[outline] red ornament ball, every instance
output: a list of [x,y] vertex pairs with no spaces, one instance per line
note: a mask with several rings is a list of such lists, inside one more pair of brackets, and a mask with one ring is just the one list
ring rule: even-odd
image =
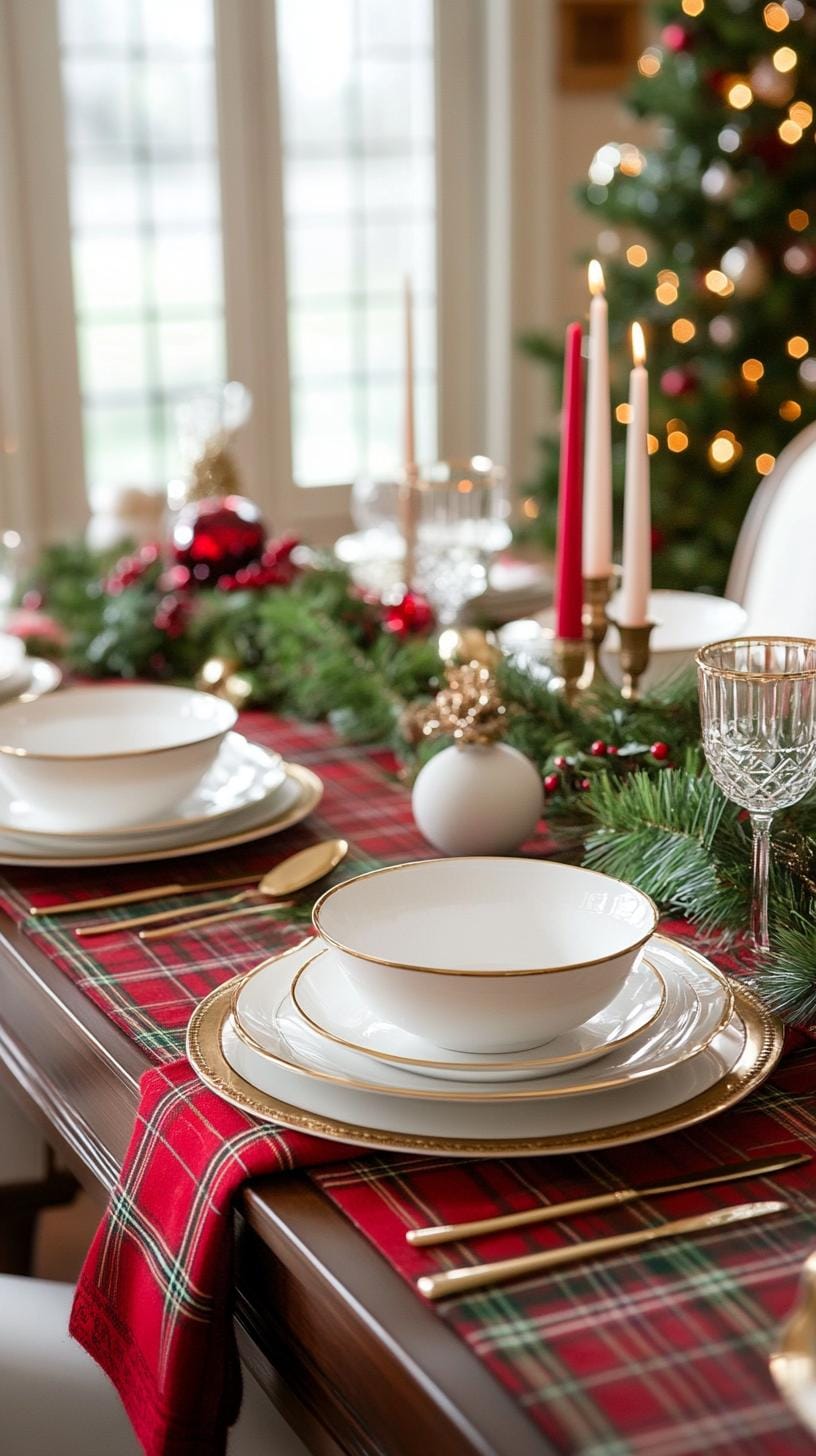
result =
[[579,781],[577,787],[582,791],[588,791],[591,787],[591,780],[585,777]]
[[658,761],[662,762],[668,759],[670,751],[669,745],[662,741],[657,741],[651,745],[650,752],[653,758]]
[[382,623],[384,630],[400,637],[422,634],[430,630],[434,622],[433,612],[427,600],[421,594],[408,590],[398,602],[388,604],[384,607]]
[[672,398],[693,392],[697,382],[695,374],[690,369],[679,367],[671,367],[662,374],[660,381],[660,388],[664,395]]
[[300,543],[298,538],[290,534],[267,544],[261,558],[239,569],[236,573],[220,576],[217,581],[218,589],[227,592],[268,587],[289,585],[298,574],[298,568],[292,559],[292,554]]
[[240,496],[206,498],[183,507],[173,527],[172,546],[175,562],[189,570],[194,583],[205,584],[217,581],[221,576],[230,576],[260,560],[264,552],[266,532],[260,513],[254,503]]
[[605,742],[601,739],[593,741],[590,747],[590,754],[597,757],[602,757],[606,755],[608,750]]
[[607,756],[617,756],[619,752],[618,746],[614,745],[607,745]]
[[552,772],[545,776],[543,781],[546,794],[551,795],[558,791],[560,784],[560,777],[558,773]]
[[564,755],[559,755],[554,758],[555,767],[562,770],[568,768],[568,758]]
[[661,41],[668,50],[675,54],[691,50],[694,44],[694,40],[690,31],[678,23],[669,23],[661,32]]

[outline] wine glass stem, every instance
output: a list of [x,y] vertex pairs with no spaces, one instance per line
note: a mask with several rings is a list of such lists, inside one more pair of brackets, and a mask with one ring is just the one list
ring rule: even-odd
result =
[[752,813],[751,820],[753,839],[752,933],[756,949],[767,950],[769,946],[768,917],[768,887],[769,875],[771,814],[761,813]]

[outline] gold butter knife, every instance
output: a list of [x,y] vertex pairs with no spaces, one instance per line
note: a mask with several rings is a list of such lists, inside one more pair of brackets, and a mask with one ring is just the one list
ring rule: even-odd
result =
[[574,1244],[561,1248],[494,1262],[458,1268],[417,1279],[417,1289],[427,1298],[433,1301],[541,1272],[547,1272],[575,1263],[651,1243],[664,1238],[725,1227],[743,1221],[768,1217],[787,1211],[789,1204],[779,1201],[766,1201],[741,1204],[631,1232]]
[[53,905],[28,907],[28,914],[33,917],[41,917],[74,914],[88,911],[144,902],[166,896],[229,888],[248,884],[256,878],[251,872],[237,877],[193,883],[171,883],[100,897],[60,903]]
[[416,1247],[424,1247],[483,1235],[630,1203],[639,1199],[754,1177],[759,1177],[800,1165],[813,1159],[810,1153],[755,1160],[719,1169],[708,1174],[685,1175],[643,1188],[626,1187],[601,1194],[467,1222],[426,1227],[407,1231],[405,1236],[408,1243]]

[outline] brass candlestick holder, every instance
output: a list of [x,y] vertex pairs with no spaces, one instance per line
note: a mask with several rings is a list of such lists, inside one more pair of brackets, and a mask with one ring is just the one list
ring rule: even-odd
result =
[[608,627],[607,606],[616,585],[616,577],[612,574],[594,577],[583,576],[583,607],[582,618],[585,640],[587,648],[584,668],[578,683],[580,692],[609,682],[601,664],[601,649]]
[[620,658],[622,677],[621,696],[628,701],[637,701],[639,697],[639,682],[647,668],[650,660],[650,637],[655,623],[649,622],[635,626],[625,626],[615,622],[620,638]]
[[556,637],[553,642],[552,657],[554,671],[547,684],[551,692],[561,694],[568,703],[573,703],[577,697],[579,681],[585,664],[586,647],[583,639],[571,639]]

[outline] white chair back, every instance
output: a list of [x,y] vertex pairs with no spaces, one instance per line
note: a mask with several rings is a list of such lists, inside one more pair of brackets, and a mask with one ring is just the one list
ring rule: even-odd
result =
[[752,502],[739,535],[725,594],[743,605],[747,613],[747,633],[803,636],[816,638],[816,424],[809,425],[782,451],[772,472],[763,480]]

